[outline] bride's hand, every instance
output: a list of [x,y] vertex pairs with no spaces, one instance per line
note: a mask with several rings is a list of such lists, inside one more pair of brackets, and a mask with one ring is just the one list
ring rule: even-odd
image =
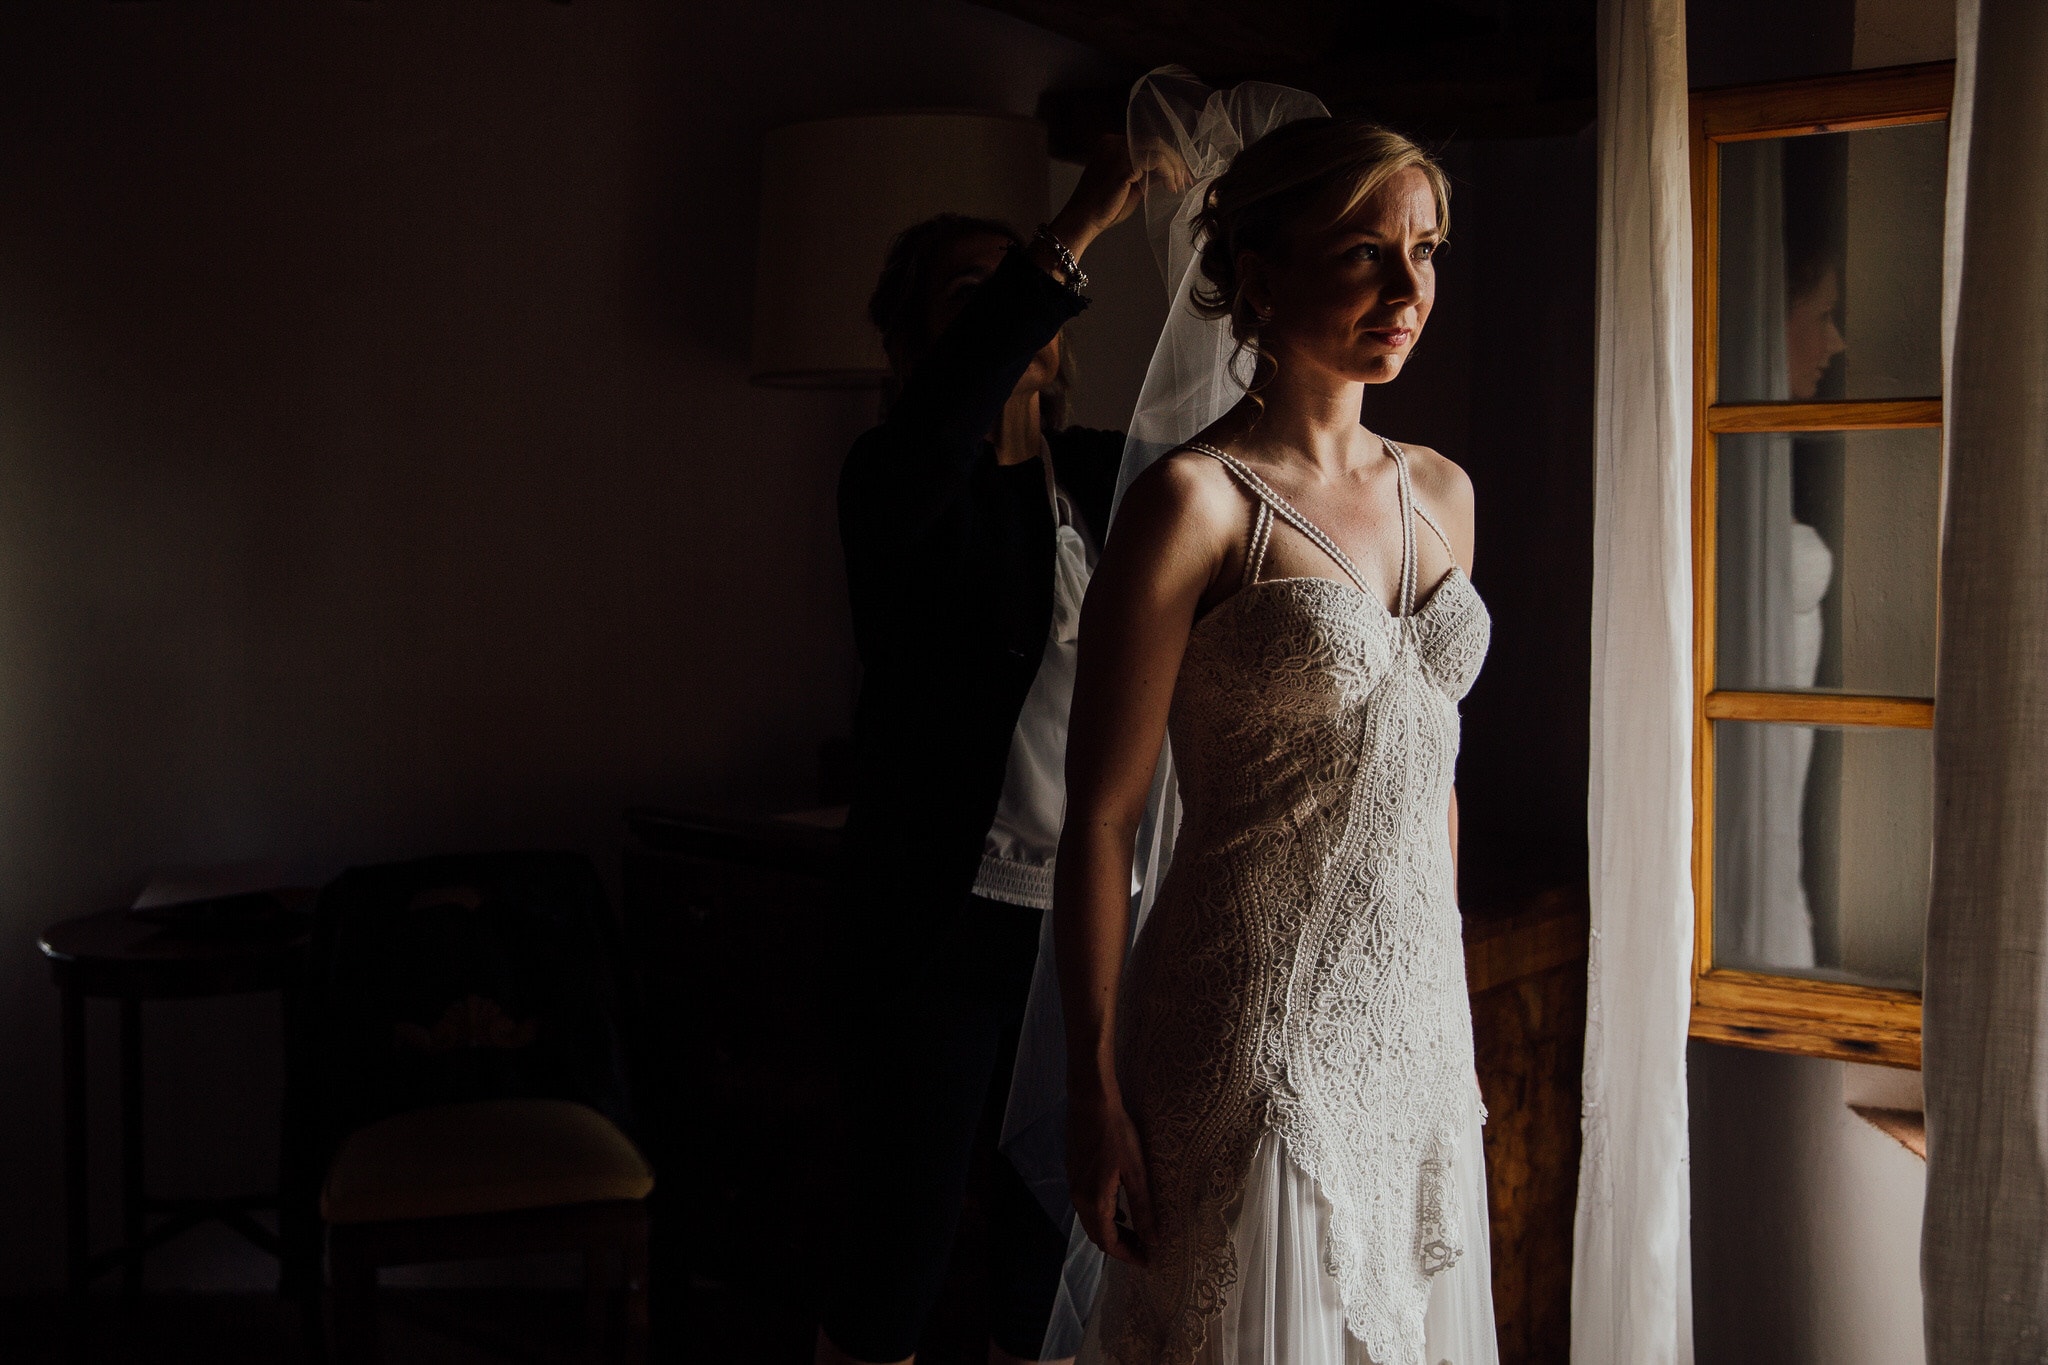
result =
[[[1118,1095],[1097,1093],[1092,1095],[1070,1095],[1068,1127],[1068,1174],[1072,1200],[1087,1237],[1106,1255],[1142,1267],[1154,1226],[1139,1137]],[[1118,1223],[1117,1207],[1120,1192],[1129,1215],[1129,1225]]]

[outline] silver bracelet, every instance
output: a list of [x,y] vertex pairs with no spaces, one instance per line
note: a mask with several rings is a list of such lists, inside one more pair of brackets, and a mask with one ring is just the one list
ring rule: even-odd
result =
[[1089,288],[1091,278],[1081,269],[1077,260],[1050,230],[1049,224],[1041,223],[1037,229],[1033,240],[1044,243],[1053,253],[1066,276],[1069,285],[1077,290]]

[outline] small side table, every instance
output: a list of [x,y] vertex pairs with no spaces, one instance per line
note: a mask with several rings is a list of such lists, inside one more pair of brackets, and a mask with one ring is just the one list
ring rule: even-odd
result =
[[[145,1252],[197,1226],[218,1219],[273,1256],[280,1253],[279,1238],[250,1216],[253,1210],[277,1207],[275,1194],[259,1194],[223,1199],[168,1199],[148,1197],[144,1185],[141,1004],[144,1000],[202,998],[291,989],[303,956],[310,916],[276,934],[257,938],[200,937],[140,920],[124,909],[61,922],[45,931],[39,941],[61,994],[68,1291],[77,1304],[95,1279],[118,1265],[127,1295],[140,1295]],[[85,1002],[88,997],[117,999],[120,1006],[120,1069],[123,1236],[120,1246],[93,1253],[88,1218],[88,1155]],[[280,893],[289,905],[296,893]]]

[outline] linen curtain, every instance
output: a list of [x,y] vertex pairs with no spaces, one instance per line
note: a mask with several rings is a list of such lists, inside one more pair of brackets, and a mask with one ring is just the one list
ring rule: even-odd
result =
[[1599,16],[1599,243],[1589,844],[1592,927],[1582,1125],[1584,1141],[1575,1230],[1572,1334],[1574,1365],[1688,1365],[1692,1358],[1685,1055],[1693,914],[1691,883],[1691,238],[1683,0],[1602,0]]
[[1959,0],[1957,97],[1951,131],[1947,296],[1947,442],[1935,771],[1937,815],[1925,963],[1923,1045],[1929,1159],[1922,1256],[1927,1356],[1932,1365],[2039,1360],[2048,1341],[2048,190],[2048,7],[2039,0]]

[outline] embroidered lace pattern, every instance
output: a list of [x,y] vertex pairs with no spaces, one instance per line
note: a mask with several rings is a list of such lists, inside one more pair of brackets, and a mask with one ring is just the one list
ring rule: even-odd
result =
[[1236,1279],[1230,1232],[1257,1142],[1270,1127],[1329,1200],[1333,1213],[1324,1258],[1341,1291],[1349,1330],[1381,1365],[1418,1361],[1431,1280],[1462,1254],[1449,1158],[1478,1095],[1446,816],[1459,735],[1457,704],[1472,685],[1488,644],[1489,618],[1470,582],[1455,567],[1416,611],[1414,513],[1404,454],[1391,443],[1407,533],[1398,612],[1390,613],[1329,539],[1229,455],[1209,449],[1257,500],[1261,533],[1271,512],[1324,548],[1351,580],[1258,577],[1251,558],[1245,585],[1196,625],[1176,688],[1169,727],[1186,809],[1173,866],[1125,972],[1119,1042],[1125,1101],[1143,1136],[1157,1231],[1144,1272],[1114,1267],[1104,1283],[1103,1352],[1121,1365],[1178,1365],[1195,1357]]

